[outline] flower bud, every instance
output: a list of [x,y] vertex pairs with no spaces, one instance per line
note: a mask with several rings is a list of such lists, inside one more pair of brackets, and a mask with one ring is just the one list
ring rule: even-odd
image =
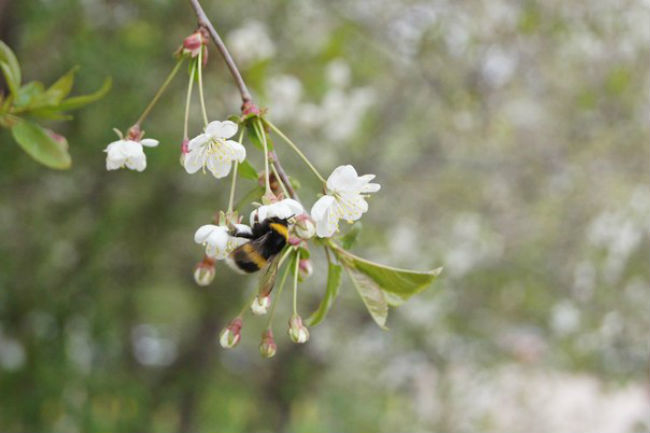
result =
[[310,335],[307,327],[303,325],[302,320],[300,316],[296,314],[293,314],[289,321],[289,328],[288,333],[292,341],[296,343],[304,343],[308,341]]
[[203,260],[196,265],[194,271],[194,279],[196,283],[200,286],[206,286],[210,284],[213,280],[215,276],[215,262],[211,257],[205,256]]
[[312,238],[316,233],[316,227],[313,221],[310,216],[305,213],[300,215],[296,216],[296,222],[294,228],[295,234],[300,238],[304,240],[308,240]]
[[[178,54],[194,58],[198,56],[202,48],[206,45],[207,41],[207,37],[203,34],[201,30],[197,30],[197,31],[186,37],[183,41],[182,47],[178,50]],[[207,58],[207,49],[204,52],[205,57]]]
[[239,342],[241,338],[241,330],[243,323],[241,318],[237,317],[230,322],[226,328],[221,331],[219,341],[220,345],[224,348],[232,348],[236,346]]
[[269,295],[263,296],[257,296],[254,300],[251,305],[251,309],[254,315],[262,315],[267,314],[268,310],[271,305],[271,300]]
[[313,271],[313,267],[310,260],[308,259],[301,259],[299,262],[299,270],[302,280],[309,278],[312,275]]
[[263,357],[270,358],[276,354],[277,348],[276,344],[274,340],[272,330],[268,328],[262,335],[262,339],[259,348],[260,353]]
[[189,149],[188,144],[189,144],[189,140],[188,138],[184,138],[181,144],[181,148],[180,161],[181,166],[185,166],[184,165],[185,158],[187,153],[189,153]]

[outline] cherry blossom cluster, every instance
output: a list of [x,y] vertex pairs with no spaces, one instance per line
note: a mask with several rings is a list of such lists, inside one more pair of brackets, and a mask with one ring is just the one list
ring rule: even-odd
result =
[[[258,232],[265,221],[282,221],[287,227],[282,248],[271,256],[260,259],[257,251],[248,252],[260,263],[260,287],[246,303],[240,313],[220,332],[219,343],[225,348],[232,348],[240,342],[245,312],[249,310],[253,315],[268,315],[268,323],[258,348],[263,356],[272,357],[277,349],[272,330],[272,320],[278,299],[288,278],[293,279],[293,311],[289,319],[288,334],[293,343],[306,343],[309,339],[309,331],[297,308],[298,284],[313,273],[309,250],[310,244],[334,249],[332,240],[341,234],[341,221],[352,223],[360,219],[368,209],[367,197],[380,190],[380,185],[372,182],[375,176],[371,174],[359,175],[352,165],[339,166],[325,179],[294,142],[266,118],[265,112],[246,100],[240,116],[232,116],[226,120],[209,120],[203,93],[203,71],[207,54],[207,35],[201,29],[186,38],[177,53],[178,62],[161,88],[138,121],[124,134],[116,130],[119,138],[105,148],[107,170],[127,169],[143,172],[147,165],[144,147],[156,147],[159,141],[145,137],[140,126],[183,62],[189,62],[189,77],[185,102],[185,116],[180,151],[181,165],[188,174],[201,173],[219,179],[230,177],[229,200],[227,205],[217,213],[212,223],[199,226],[194,235],[194,241],[203,247],[203,258],[194,268],[194,279],[199,286],[207,286],[215,279],[217,262],[223,261],[236,271],[242,271],[233,257],[233,252],[249,242],[252,246],[264,242]],[[322,195],[311,200],[310,207],[298,197],[295,186],[280,164],[271,140],[274,134],[301,158],[322,184]],[[203,124],[203,130],[191,139],[189,133],[189,112],[195,82],[197,84]],[[242,178],[254,181],[255,194],[250,201],[235,205],[237,181]],[[263,153],[264,168],[257,171],[247,159],[249,153],[258,149]],[[241,214],[241,209],[250,204],[254,207],[246,221]],[[328,260],[336,260],[327,253]]]

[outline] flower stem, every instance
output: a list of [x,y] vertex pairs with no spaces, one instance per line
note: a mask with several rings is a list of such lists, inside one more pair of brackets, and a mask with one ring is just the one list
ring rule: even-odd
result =
[[158,90],[149,104],[145,109],[136,122],[135,125],[140,125],[146,118],[159,99],[165,91],[172,80],[178,71],[184,59],[181,57],[176,64],[161,86]]
[[[236,186],[238,166],[239,163],[236,159],[233,163],[233,174],[230,192],[229,199],[228,208],[228,213],[231,213],[233,209],[234,198]],[[245,130],[246,129],[242,128],[238,140],[239,143],[242,143],[243,138]]]
[[208,120],[203,91],[202,74],[202,55],[203,49],[199,50],[197,63],[198,69],[198,76],[199,94],[204,124],[206,127],[208,124]]
[[264,151],[265,173],[265,195],[270,195],[272,192],[270,186],[268,157],[269,159],[268,150],[268,145],[264,128],[261,122],[257,118],[254,124],[256,131],[260,137],[262,141]]
[[282,180],[274,165],[272,163],[271,167],[270,167],[284,194],[285,198],[291,198],[291,194],[290,196],[289,193]]
[[300,255],[300,251],[298,250],[296,254],[295,262],[294,275],[293,299],[293,314],[297,316],[297,295],[298,281],[299,269]]
[[[289,264],[285,269],[281,278],[279,287],[275,296],[272,302],[271,309],[267,323],[267,328],[271,328],[271,323],[275,313],[276,306],[281,294],[290,270]],[[286,257],[286,255],[282,258]]]
[[185,111],[184,124],[184,128],[183,139],[188,138],[188,133],[189,115],[193,85],[195,72],[196,68],[196,64],[194,63],[191,68],[186,100]]
[[308,166],[316,176],[321,182],[326,183],[325,179],[323,177],[293,141],[289,139],[286,135],[273,124],[266,119],[263,119],[264,123],[265,123],[289,145],[300,157]]
[[236,317],[242,318],[251,305],[254,301],[257,296],[257,291],[254,291],[253,294],[243,306],[239,313]]

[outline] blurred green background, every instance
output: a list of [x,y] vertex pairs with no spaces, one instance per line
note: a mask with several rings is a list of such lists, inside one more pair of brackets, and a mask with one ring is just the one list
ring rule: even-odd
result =
[[[215,338],[256,283],[219,265],[215,282],[208,289],[195,286],[191,270],[202,255],[193,231],[227,203],[228,185],[209,176],[188,176],[178,163],[186,79],[179,76],[143,128],[162,145],[147,151],[147,172],[106,172],[103,148],[115,138],[112,127],[124,130],[133,123],[173,65],[171,54],[196,25],[188,2],[167,0],[0,0],[0,38],[16,50],[27,80],[51,82],[74,65],[81,65],[76,92],[94,91],[106,75],[113,76],[114,88],[106,98],[77,113],[73,121],[50,125],[69,139],[74,166],[68,172],[51,171],[35,163],[14,144],[8,132],[0,129],[0,430],[7,432],[504,432],[640,432],[650,430],[647,376],[650,306],[649,85],[650,5],[633,1],[471,1],[359,0],[203,1],[204,7],[229,45],[257,99],[326,174],[339,164],[353,163],[360,173],[375,173],[383,189],[372,200],[356,252],[374,260],[417,269],[445,266],[443,276],[428,290],[390,314],[388,333],[376,328],[348,281],[327,320],[311,330],[312,338],[304,347],[292,344],[284,333],[288,312],[283,305],[276,321],[277,357],[265,361],[256,352],[263,321],[246,318],[242,343],[233,351],[221,350]],[[219,56],[212,48],[205,78],[210,119],[223,119],[239,110],[239,98]],[[325,264],[317,254],[314,276],[303,286],[299,309],[306,315],[317,304],[325,288]],[[303,199],[311,205],[318,186],[299,160],[281,144],[277,149],[288,171],[301,180]],[[198,106],[193,107],[192,134],[201,129]]]

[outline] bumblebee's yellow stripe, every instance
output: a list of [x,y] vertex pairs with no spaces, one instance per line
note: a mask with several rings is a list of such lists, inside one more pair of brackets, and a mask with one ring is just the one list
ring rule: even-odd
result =
[[247,254],[247,258],[256,265],[260,269],[266,265],[267,261],[264,257],[257,252],[251,244],[244,244],[242,248],[245,252]]
[[286,239],[284,240],[288,240],[288,231],[287,226],[277,223],[270,223],[269,225],[271,229],[272,229],[278,233]]

